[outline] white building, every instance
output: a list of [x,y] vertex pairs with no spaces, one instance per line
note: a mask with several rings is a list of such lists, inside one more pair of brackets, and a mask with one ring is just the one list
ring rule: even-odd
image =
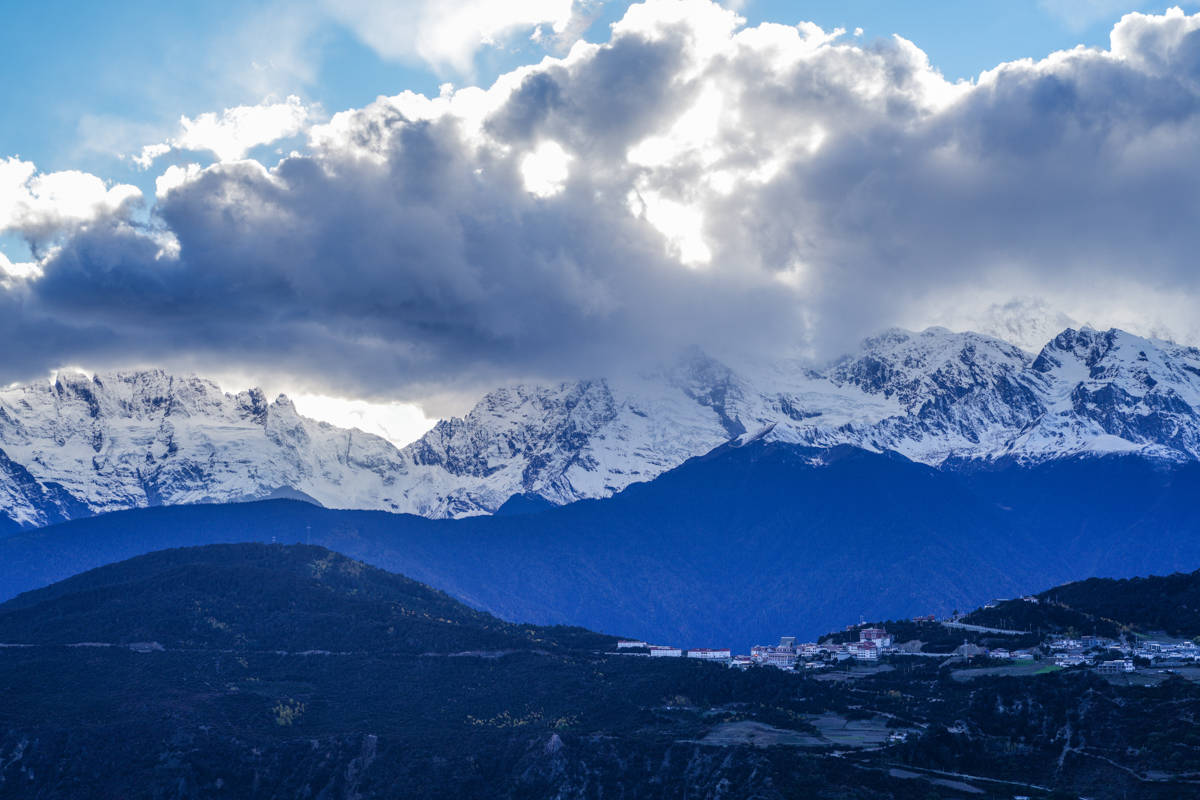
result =
[[873,641],[861,641],[857,643],[852,643],[847,645],[847,652],[851,654],[856,660],[878,660],[879,656],[879,649]]
[[645,648],[649,647],[648,643],[643,641],[629,640],[620,640],[617,644],[618,649],[637,648]]
[[751,658],[755,663],[786,669],[792,669],[796,659],[795,652],[790,648],[783,648],[771,646],[754,646],[751,651]]
[[687,657],[692,658],[710,660],[728,660],[732,657],[730,649],[726,648],[722,649],[696,648],[687,650]]
[[893,642],[893,638],[885,629],[879,628],[862,628],[859,633],[859,642],[871,642],[878,648],[882,649],[892,646]]
[[795,662],[795,654],[788,652],[777,652],[765,654],[761,661],[762,664],[783,669],[793,669]]
[[652,657],[681,657],[683,653],[680,648],[665,646],[649,646],[649,655]]

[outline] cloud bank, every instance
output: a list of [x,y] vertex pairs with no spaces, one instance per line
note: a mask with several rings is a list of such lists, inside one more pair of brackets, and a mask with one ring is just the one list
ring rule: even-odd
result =
[[1110,324],[1197,341],[1200,149],[1200,16],[1130,14],[1113,29],[1109,50],[1077,50],[997,66],[972,83],[948,84],[916,45],[900,38],[869,43],[809,24],[745,26],[735,12],[703,0],[654,0],[631,7],[604,45],[577,43],[566,55],[513,71],[488,88],[447,89],[439,98],[403,93],[302,127],[309,147],[269,168],[244,159],[241,142],[213,166],[180,168],[162,178],[151,223],[134,223],[128,189],[91,182],[80,207],[38,206],[54,193],[20,161],[5,172],[19,202],[0,207],[0,224],[47,245],[36,270],[0,283],[0,335],[23,344],[0,368],[0,380],[12,380],[65,363],[167,363],[297,376],[314,392],[415,399],[510,378],[598,373],[694,343],[728,356],[779,351],[832,356],[888,324],[1010,329],[1014,315]]

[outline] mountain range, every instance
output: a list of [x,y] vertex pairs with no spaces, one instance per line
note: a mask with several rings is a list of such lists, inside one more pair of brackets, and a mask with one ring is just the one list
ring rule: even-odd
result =
[[0,530],[34,527],[120,509],[205,502],[231,502],[278,497],[303,499],[332,508],[374,509],[443,518],[495,513],[515,496],[555,505],[611,495],[632,484],[650,480],[727,442],[756,438],[823,450],[844,444],[872,452],[897,452],[913,462],[962,473],[1008,463],[1027,465],[1122,454],[1166,465],[1200,460],[1200,350],[1114,330],[1066,329],[1035,355],[993,337],[934,328],[918,334],[894,329],[864,342],[858,352],[817,368],[800,359],[729,366],[695,349],[655,371],[634,377],[581,379],[549,385],[518,384],[489,392],[465,417],[443,420],[418,441],[400,449],[380,437],[307,419],[283,395],[271,402],[257,389],[229,395],[209,380],[148,371],[94,375],[60,373],[54,381],[0,389]]

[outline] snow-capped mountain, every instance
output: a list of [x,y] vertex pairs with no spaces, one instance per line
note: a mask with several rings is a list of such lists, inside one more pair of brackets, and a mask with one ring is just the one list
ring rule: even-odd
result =
[[403,461],[387,440],[300,417],[285,396],[269,403],[257,389],[233,395],[223,393],[214,383],[197,378],[177,378],[156,370],[95,376],[63,373],[55,381],[0,390],[0,511],[21,525],[38,525],[84,514],[151,505],[240,500],[274,496],[307,496],[323,504],[338,507],[396,508],[389,500]]
[[762,433],[765,439],[821,447],[847,444],[874,451],[893,450],[921,463],[953,467],[965,461],[1008,459],[1032,463],[1081,455],[1126,452],[1169,461],[1200,460],[1200,351],[1117,331],[1066,330],[1045,346],[1036,359],[1018,347],[990,336],[932,328],[918,334],[894,329],[864,342],[860,351],[818,371],[798,362],[727,366],[694,350],[657,373],[637,380],[589,380],[548,387],[518,386],[490,393],[465,418],[444,421],[402,453],[424,471],[408,491],[411,510],[435,517],[494,510],[515,493],[536,493],[556,503],[605,495],[654,476],[727,440]]
[[1137,452],[1163,459],[1188,460],[1200,457],[1200,350],[1135,336],[1116,329],[1105,332],[1067,329],[1046,346],[1031,366],[1031,371],[1044,379],[1044,412],[1011,443],[1011,452],[1027,459],[1067,456],[1076,453]]
[[692,350],[656,372],[638,377],[505,387],[489,393],[464,417],[444,420],[418,441],[400,450],[382,438],[302,418],[284,396],[269,403],[258,390],[226,395],[211,382],[152,371],[95,376],[63,375],[53,382],[0,390],[0,511],[23,526],[129,507],[302,494],[326,506],[409,512],[436,518],[493,512],[515,494],[537,494],[555,503],[609,495],[635,482],[648,480],[731,439],[757,437],[818,447],[848,444],[870,450],[894,450],[918,462],[951,468],[965,461],[1007,459],[1028,462],[1119,452],[1172,461],[1200,460],[1200,351],[1119,331],[1065,330],[1035,357],[994,337],[933,328],[920,333],[892,330],[867,340],[859,351],[819,370],[798,361],[730,366]]

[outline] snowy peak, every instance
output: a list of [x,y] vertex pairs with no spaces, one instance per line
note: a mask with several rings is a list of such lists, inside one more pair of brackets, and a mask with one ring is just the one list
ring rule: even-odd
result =
[[1153,457],[1183,460],[1200,458],[1200,350],[1138,336],[1115,329],[1102,332],[1087,328],[1062,332],[1042,350],[1031,368],[1047,379],[1047,413],[1016,444],[1014,451],[1024,456],[1038,458],[1047,452],[1140,452]]
[[1102,334],[1089,326],[1078,330],[1067,328],[1053,339],[1042,349],[1033,365],[1034,369],[1039,372],[1048,372],[1061,367],[1068,362],[1080,363],[1089,368],[1102,358],[1111,347],[1113,341],[1121,332],[1114,329]]
[[224,396],[214,383],[196,377],[176,378],[158,370],[139,372],[119,372],[90,378],[80,373],[60,373],[50,388],[58,404],[84,403],[92,417],[124,417],[132,419],[146,419],[175,415],[203,415],[222,405]]
[[490,392],[464,417],[441,421],[419,441],[405,449],[416,464],[441,466],[453,474],[486,477],[506,465],[515,455],[524,454],[540,458],[570,458],[576,456],[590,437],[615,417],[614,399],[605,380],[564,383],[549,387],[517,385]]
[[873,422],[874,430],[860,442],[848,442],[899,451],[918,461],[937,464],[949,457],[976,457],[980,451],[997,447],[1016,430],[1030,424],[1043,410],[1038,377],[1029,372],[1030,358],[1019,348],[991,337],[973,333],[954,333],[942,328],[931,328],[918,334],[894,329],[864,342],[862,352],[835,363],[827,372],[831,381],[840,386],[852,386],[865,393],[895,399],[901,411]]
[[[1196,387],[1200,385],[1200,350],[1164,341],[1139,337],[1117,329],[1100,332],[1087,328],[1080,330],[1067,329],[1044,347],[1033,365],[1034,371],[1086,381],[1118,384],[1129,390],[1141,393],[1162,389],[1196,397]],[[1086,370],[1086,378],[1080,375]]]
[[682,355],[666,373],[669,384],[681,390],[685,395],[703,407],[711,409],[716,415],[726,433],[732,438],[746,433],[746,426],[738,416],[738,409],[745,401],[746,393],[733,371],[729,367],[704,353],[697,348],[691,348]]
[[823,448],[847,445],[876,451],[891,450],[930,466],[1011,457],[1032,461],[1114,452],[1138,452],[1154,458],[1192,458],[1199,451],[1193,442],[1200,425],[1190,400],[1200,368],[1196,352],[1118,332],[1063,331],[1034,359],[1022,349],[993,337],[934,328],[918,333],[893,329],[865,341],[859,351],[819,371],[799,362],[729,365],[693,348],[654,373],[636,379],[575,381],[546,386],[520,385],[491,392],[464,417],[444,421],[402,453],[408,463],[404,494],[411,510],[436,517],[492,512],[514,495],[536,495],[556,503],[611,494],[634,482],[647,480],[717,446],[753,437]]
[[862,352],[837,362],[829,371],[830,379],[839,384],[852,384],[867,392],[897,397],[909,413],[919,413],[922,406],[944,400],[953,400],[972,392],[989,391],[1000,385],[1014,383],[1029,368],[1030,358],[1017,347],[990,337],[973,333],[954,333],[942,328],[930,328],[918,334],[894,329],[864,342]]
[[489,513],[517,494],[535,494],[557,503],[611,494],[636,481],[647,480],[728,439],[717,413],[688,397],[684,390],[667,382],[648,381],[633,387],[596,379],[568,382],[546,387],[519,385],[490,392],[465,417],[443,420],[421,439],[405,448],[402,455],[413,463],[408,499],[417,512],[432,516],[457,516],[470,513]]

